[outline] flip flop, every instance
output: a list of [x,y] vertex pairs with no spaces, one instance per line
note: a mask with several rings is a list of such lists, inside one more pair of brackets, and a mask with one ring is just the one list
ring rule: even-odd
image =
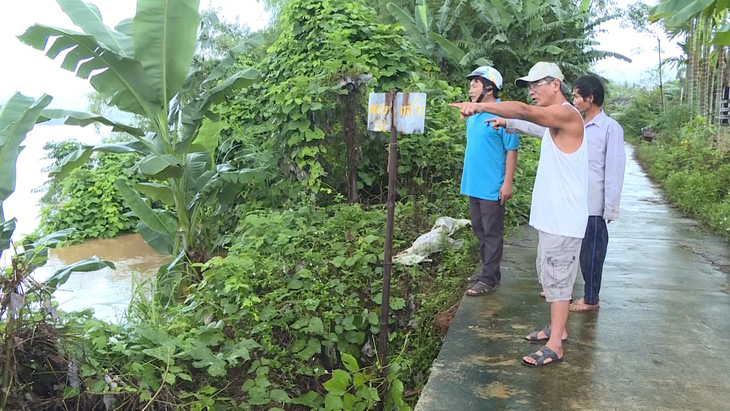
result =
[[[564,359],[558,357],[557,354],[546,346],[542,346],[538,351],[542,352],[542,355],[538,354],[535,352],[526,356],[536,360],[537,361],[536,365],[523,360],[522,364],[529,367],[534,368],[540,367],[548,365],[562,361]],[[549,359],[553,360],[546,363],[545,360],[549,358]]]
[[494,287],[490,287],[485,283],[478,281],[467,290],[466,295],[469,296],[480,296],[488,293],[494,289]]
[[581,298],[574,303],[570,304],[569,311],[574,312],[586,312],[591,311],[598,310],[600,303],[592,304],[586,304],[584,298]]
[[[551,333],[551,330],[549,326],[547,326],[541,330],[533,331],[529,335],[525,337],[525,341],[526,340],[530,342],[541,342],[548,341],[550,337]],[[538,338],[538,335],[540,331],[541,331],[548,337],[546,338]],[[566,338],[561,340],[563,341],[564,342],[568,339]]]
[[478,274],[474,274],[476,275],[472,275],[467,278],[467,281],[470,282],[475,283],[473,282],[478,282],[480,277]]

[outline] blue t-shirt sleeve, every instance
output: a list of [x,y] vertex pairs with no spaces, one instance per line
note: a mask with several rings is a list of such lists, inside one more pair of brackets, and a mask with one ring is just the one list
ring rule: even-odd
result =
[[501,130],[503,142],[506,151],[514,150],[518,150],[519,146],[519,136],[516,134],[512,134],[506,133],[506,131],[503,127]]

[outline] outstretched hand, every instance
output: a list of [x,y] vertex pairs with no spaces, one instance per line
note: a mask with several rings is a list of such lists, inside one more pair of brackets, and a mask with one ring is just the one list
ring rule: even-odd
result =
[[462,114],[462,118],[464,118],[483,111],[479,103],[467,102],[463,102],[461,103],[451,103],[449,104],[451,107],[458,108]]
[[502,118],[495,118],[497,117],[486,120],[485,119],[485,123],[486,123],[492,127],[493,129],[498,130],[501,128],[506,128],[506,119]]

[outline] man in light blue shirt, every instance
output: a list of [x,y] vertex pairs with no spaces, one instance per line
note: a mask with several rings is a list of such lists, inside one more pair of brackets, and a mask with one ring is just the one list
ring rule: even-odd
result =
[[[483,121],[496,116],[489,113],[479,113],[466,118],[467,140],[461,186],[461,194],[469,196],[470,214],[473,231],[479,242],[479,253],[483,265],[481,273],[471,280],[477,280],[467,291],[467,295],[472,296],[484,295],[492,291],[501,279],[500,265],[503,247],[505,204],[513,194],[512,184],[516,165],[519,140],[517,134],[509,134],[504,130],[495,130]],[[482,66],[473,71],[468,77],[470,81],[470,99],[474,102],[497,102],[498,93],[502,85],[502,75],[495,69],[488,66]]]

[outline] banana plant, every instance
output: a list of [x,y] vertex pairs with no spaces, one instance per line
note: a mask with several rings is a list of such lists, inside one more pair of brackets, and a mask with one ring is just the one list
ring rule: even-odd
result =
[[[198,239],[202,224],[201,215],[207,205],[216,205],[222,213],[232,202],[241,186],[263,180],[267,174],[257,169],[238,169],[228,163],[216,164],[215,155],[221,125],[210,107],[226,100],[234,91],[248,86],[260,78],[255,68],[245,68],[225,77],[234,65],[236,55],[260,44],[261,38],[254,38],[233,50],[206,78],[200,91],[192,98],[194,83],[193,79],[200,75],[199,68],[192,62],[198,46],[199,0],[137,0],[136,16],[122,21],[114,29],[105,25],[97,7],[81,0],[56,0],[62,9],[81,32],[37,24],[18,37],[23,43],[42,51],[50,58],[62,60],[61,67],[90,82],[97,91],[110,99],[110,104],[121,110],[145,117],[152,126],[146,130],[112,121],[99,115],[62,110],[43,110],[41,120],[59,120],[65,124],[82,126],[92,123],[101,123],[127,133],[135,139],[131,142],[82,147],[64,159],[50,175],[60,179],[90,158],[93,152],[127,153],[138,156],[137,171],[149,181],[131,187],[119,180],[116,185],[129,207],[141,219],[138,228],[145,241],[157,251],[174,256],[174,263],[199,260],[203,246]],[[150,200],[163,202],[165,210],[152,208]]]
[[[44,121],[42,113],[51,101],[52,97],[45,95],[36,100],[16,92],[6,103],[0,106],[0,253],[12,248],[14,253],[10,258],[15,268],[21,267],[26,275],[32,272],[34,268],[45,264],[49,248],[53,248],[65,240],[72,230],[64,230],[51,234],[34,242],[25,244],[16,248],[11,240],[16,224],[16,218],[6,220],[3,211],[3,204],[16,189],[16,165],[18,157],[23,148],[22,143],[25,139],[28,132],[39,122]],[[61,269],[49,278],[44,284],[53,290],[65,282],[72,271],[91,271],[113,266],[109,263],[94,257]],[[9,295],[3,290],[3,296]]]
[[417,0],[415,6],[413,16],[392,2],[387,3],[387,9],[391,14],[404,28],[407,34],[414,42],[419,52],[437,62],[445,58],[456,64],[460,62],[465,53],[454,44],[446,38],[447,33],[453,28],[467,2],[462,0],[454,8],[451,1],[445,1],[434,20],[424,0]]
[[5,220],[3,204],[16,189],[16,165],[18,157],[23,148],[22,143],[38,121],[42,112],[53,99],[45,94],[38,100],[16,93],[4,104],[0,106],[0,254],[11,247],[12,253],[9,259],[11,265],[0,270],[0,320],[2,320],[2,342],[4,362],[0,364],[0,375],[2,379],[0,387],[0,408],[5,408],[12,381],[10,375],[15,354],[17,334],[21,327],[27,327],[22,318],[23,314],[40,308],[53,319],[55,312],[50,301],[50,296],[56,288],[66,282],[72,272],[82,272],[95,271],[106,267],[114,268],[112,263],[101,260],[96,256],[59,269],[49,278],[40,283],[29,277],[36,267],[46,264],[49,249],[58,245],[71,233],[71,229],[51,234],[34,242],[16,246],[11,239],[15,229],[16,219]]

